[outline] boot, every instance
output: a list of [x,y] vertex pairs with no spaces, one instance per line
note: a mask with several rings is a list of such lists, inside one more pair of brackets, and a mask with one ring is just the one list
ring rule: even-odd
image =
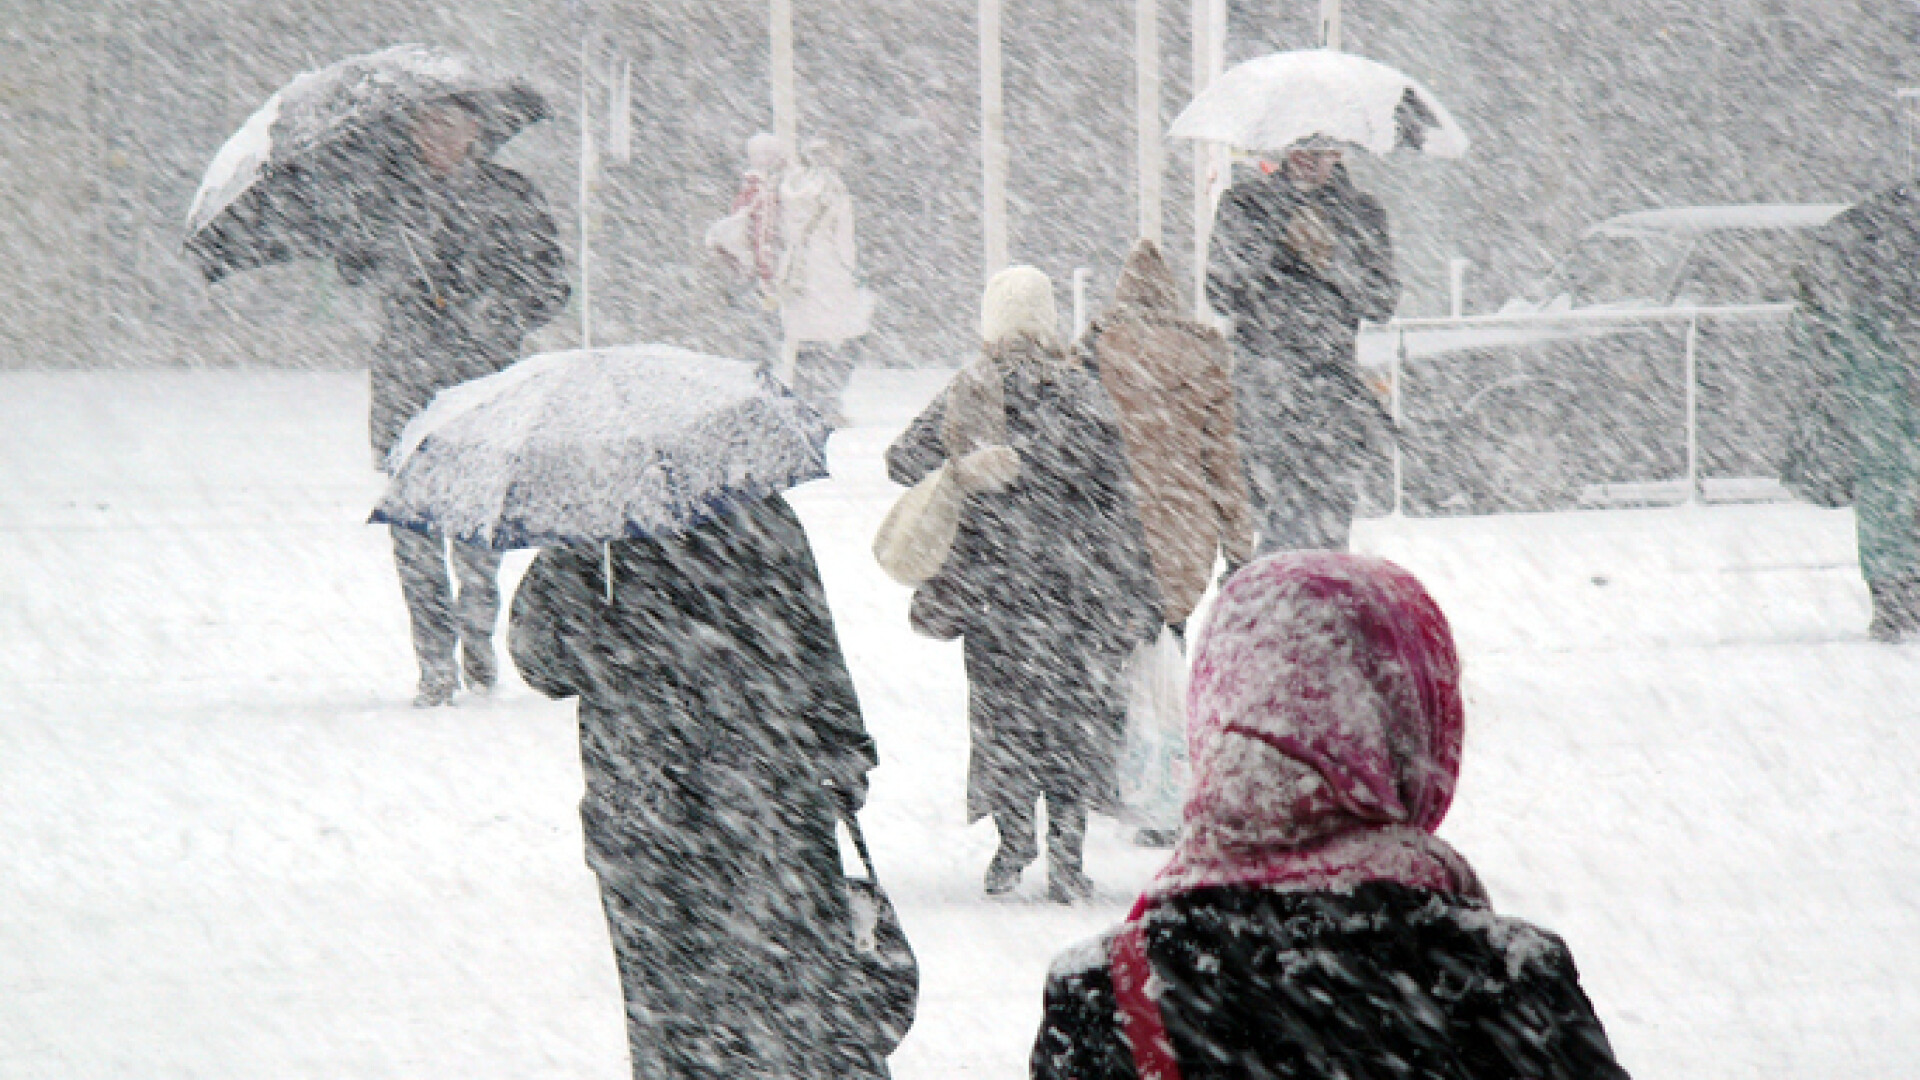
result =
[[477,643],[463,638],[460,645],[464,682],[469,691],[483,696],[491,693],[497,682],[498,672],[494,651],[491,642],[485,641]]
[[1056,903],[1073,904],[1089,899],[1093,892],[1093,883],[1083,871],[1083,853],[1086,825],[1086,810],[1083,803],[1048,796],[1048,899]]
[[993,816],[1000,836],[1000,844],[986,872],[984,883],[985,892],[991,896],[1005,895],[1016,887],[1024,870],[1037,856],[1033,809],[996,811]]
[[457,681],[454,671],[450,667],[443,669],[423,670],[417,693],[413,703],[416,708],[429,708],[450,705],[453,700]]
[[1914,634],[1920,619],[1920,583],[1912,579],[1871,580],[1867,582],[1872,602],[1872,616],[1868,629],[1871,640],[1883,643],[1897,643]]

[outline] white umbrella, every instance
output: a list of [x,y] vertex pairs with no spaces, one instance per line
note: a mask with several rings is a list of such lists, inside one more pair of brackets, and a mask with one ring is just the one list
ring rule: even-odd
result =
[[1454,158],[1466,154],[1468,137],[1440,102],[1421,84],[1395,69],[1357,55],[1330,50],[1307,50],[1271,54],[1239,64],[1219,77],[1182,112],[1168,133],[1174,137],[1220,142],[1251,151],[1275,152],[1316,135],[1384,155],[1396,149],[1410,149],[1433,157]]
[[545,354],[523,360],[497,374],[445,390],[405,429],[387,468],[394,478],[371,519],[497,549],[677,535],[736,508],[827,474],[824,449],[829,428],[818,414],[753,365],[662,345],[637,345]]

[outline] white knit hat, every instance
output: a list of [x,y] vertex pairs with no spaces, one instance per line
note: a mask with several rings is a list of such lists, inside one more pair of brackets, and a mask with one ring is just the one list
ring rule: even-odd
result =
[[986,345],[996,345],[1020,333],[1029,334],[1048,346],[1059,346],[1058,317],[1051,280],[1036,267],[1021,265],[1007,268],[994,275],[987,284],[983,295],[981,317],[981,336]]

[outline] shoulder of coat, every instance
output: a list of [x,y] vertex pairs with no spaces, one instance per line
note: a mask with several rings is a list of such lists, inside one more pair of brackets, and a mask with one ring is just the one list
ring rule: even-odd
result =
[[1076,978],[1105,969],[1109,963],[1112,942],[1122,928],[1117,926],[1110,928],[1098,935],[1075,942],[1056,955],[1049,966],[1048,976],[1049,980]]

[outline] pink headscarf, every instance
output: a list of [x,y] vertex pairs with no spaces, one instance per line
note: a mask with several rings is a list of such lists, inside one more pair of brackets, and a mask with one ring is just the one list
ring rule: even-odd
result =
[[1271,556],[1245,567],[1228,582],[1198,642],[1189,695],[1189,742],[1194,774],[1181,841],[1143,902],[1210,885],[1334,891],[1369,881],[1393,881],[1484,900],[1484,892],[1467,862],[1433,833],[1447,812],[1457,782],[1464,730],[1459,661],[1447,620],[1414,576],[1384,559],[1323,552]]

